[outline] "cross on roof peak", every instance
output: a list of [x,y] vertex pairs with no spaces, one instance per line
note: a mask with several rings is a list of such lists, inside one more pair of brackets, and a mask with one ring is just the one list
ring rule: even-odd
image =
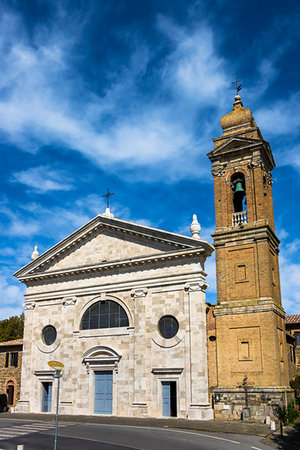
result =
[[106,198],[107,200],[107,207],[109,210],[109,199],[112,195],[116,195],[108,190],[110,189],[108,187],[107,189],[107,193],[103,195],[102,194],[102,198]]
[[243,80],[238,80],[236,76],[235,79],[235,81],[231,83],[234,84],[235,84],[235,86],[237,94],[237,96],[239,92],[242,88],[242,85],[240,84],[239,86],[238,82],[239,83]]

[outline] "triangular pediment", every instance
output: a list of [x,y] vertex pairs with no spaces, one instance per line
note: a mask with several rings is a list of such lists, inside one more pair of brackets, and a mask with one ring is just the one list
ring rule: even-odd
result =
[[264,141],[255,139],[239,137],[230,137],[232,138],[228,138],[224,139],[224,143],[215,148],[210,152],[208,153],[208,157],[211,157],[218,156],[222,154],[229,153],[236,150],[250,149],[264,143]]
[[236,137],[225,138],[223,143],[222,143],[217,146],[210,152],[207,155],[212,162],[216,161],[220,159],[225,159],[231,158],[231,154],[237,153],[241,153],[244,155],[250,155],[259,148],[262,160],[265,164],[266,170],[271,170],[275,167],[275,163],[272,152],[270,146],[268,142],[263,140],[241,137],[234,136]]
[[100,214],[79,229],[15,273],[16,278],[21,278],[37,274],[55,273],[69,269],[92,267],[118,261],[127,261],[131,259],[168,253],[186,249],[192,249],[202,247],[209,255],[212,251],[211,245],[204,241],[138,224],[104,216]]

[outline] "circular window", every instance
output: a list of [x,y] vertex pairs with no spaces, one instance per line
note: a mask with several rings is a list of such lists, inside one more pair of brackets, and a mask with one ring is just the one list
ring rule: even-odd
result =
[[174,337],[177,333],[179,328],[179,324],[175,317],[169,315],[165,315],[167,316],[164,316],[159,320],[158,325],[159,331],[162,337],[166,339],[170,339]]
[[42,332],[42,336],[43,342],[47,345],[51,345],[55,342],[57,335],[57,333],[55,327],[51,325],[49,325],[45,327]]

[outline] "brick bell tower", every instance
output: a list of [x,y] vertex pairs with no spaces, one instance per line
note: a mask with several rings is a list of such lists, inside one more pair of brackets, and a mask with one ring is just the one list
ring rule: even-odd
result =
[[266,415],[272,415],[272,405],[284,399],[290,390],[289,386],[287,356],[285,341],[285,313],[281,305],[281,300],[278,255],[279,241],[275,233],[273,209],[271,172],[275,164],[269,143],[265,141],[249,109],[243,107],[240,95],[236,95],[232,111],[221,119],[223,135],[214,139],[214,148],[208,155],[213,167],[216,227],[213,237],[216,254],[217,292],[217,304],[214,310],[216,322],[217,368],[217,386],[214,390],[215,396],[215,417],[238,418],[249,415],[254,419],[264,420]]

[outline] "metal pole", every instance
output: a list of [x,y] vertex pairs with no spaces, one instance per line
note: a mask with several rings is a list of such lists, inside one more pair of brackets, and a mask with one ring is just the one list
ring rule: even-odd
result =
[[60,383],[60,379],[62,375],[58,373],[57,372],[54,376],[54,378],[58,378],[57,396],[56,416],[55,434],[54,446],[54,450],[58,449],[57,448],[58,427],[58,418],[59,400],[59,395]]
[[248,389],[246,385],[245,387],[245,405],[247,409],[248,407]]

